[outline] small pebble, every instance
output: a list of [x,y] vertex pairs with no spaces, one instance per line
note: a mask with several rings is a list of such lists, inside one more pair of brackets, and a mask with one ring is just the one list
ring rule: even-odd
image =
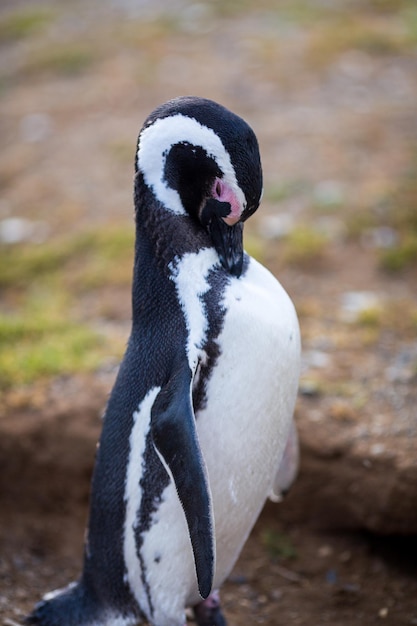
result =
[[287,213],[282,213],[280,214],[263,216],[260,221],[258,231],[262,238],[269,239],[280,239],[286,236],[294,230],[295,226],[294,218]]
[[230,582],[237,585],[243,585],[248,583],[248,577],[243,574],[237,574],[229,576],[229,580]]
[[315,381],[309,380],[301,380],[299,386],[299,393],[304,396],[311,397],[315,397],[320,395],[320,391],[319,386]]
[[360,586],[354,583],[348,583],[343,585],[340,589],[341,592],[345,594],[353,595],[357,595],[360,591]]
[[367,310],[379,308],[381,304],[380,299],[376,293],[369,291],[354,291],[342,293],[342,297],[341,310],[343,319],[347,322],[355,322],[360,314]]
[[52,131],[52,122],[51,118],[48,114],[40,113],[32,113],[23,117],[20,124],[20,133],[22,140],[28,143],[36,143],[41,142],[48,138]]
[[281,599],[283,594],[281,589],[273,589],[270,594],[271,599],[275,601],[277,601]]
[[14,217],[12,218],[6,218],[0,221],[0,243],[12,245],[26,241],[30,241],[36,243],[42,243],[47,237],[49,233],[49,227],[47,223],[39,221],[32,221],[24,218]]
[[341,205],[344,200],[344,190],[343,186],[339,181],[333,180],[322,180],[315,186],[313,194],[315,202],[321,206],[328,207],[335,207]]
[[322,545],[318,550],[318,556],[322,558],[325,558],[333,554],[333,549],[331,546],[327,545]]
[[320,369],[324,368],[328,366],[330,362],[330,358],[328,354],[322,351],[316,350],[307,350],[302,352],[302,369],[307,370],[312,368],[316,369]]
[[365,232],[361,239],[363,246],[368,248],[387,249],[394,247],[398,242],[398,232],[391,228],[386,226],[382,226],[377,228],[371,229]]
[[339,557],[340,562],[345,563],[349,562],[351,560],[352,556],[351,552],[349,551],[345,551],[341,553]]
[[388,608],[384,607],[379,610],[378,616],[383,619],[385,619],[388,615]]
[[337,583],[338,577],[336,570],[332,569],[331,569],[326,572],[326,576],[325,576],[327,585],[328,584],[333,585]]
[[374,443],[376,444],[372,444],[370,448],[370,452],[372,456],[378,456],[385,453],[386,449],[386,448],[384,444]]

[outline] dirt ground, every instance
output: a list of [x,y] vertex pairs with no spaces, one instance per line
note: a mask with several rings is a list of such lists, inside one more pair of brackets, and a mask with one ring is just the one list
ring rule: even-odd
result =
[[[63,2],[40,3],[3,1],[0,11],[0,141],[0,224],[16,216],[32,226],[22,242],[42,246],[66,234],[76,235],[92,228],[131,224],[133,156],[138,129],[149,112],[159,103],[180,94],[192,93],[218,100],[250,121],[260,141],[265,177],[264,205],[247,226],[248,245],[283,283],[297,306],[302,331],[305,360],[296,415],[302,437],[300,477],[283,504],[267,504],[234,570],[221,592],[228,624],[367,626],[374,624],[397,626],[417,624],[417,536],[377,534],[343,516],[343,492],[323,498],[307,440],[315,433],[317,450],[321,441],[352,426],[381,450],[396,446],[396,435],[408,441],[407,458],[413,458],[417,433],[417,354],[404,364],[403,355],[415,345],[417,325],[416,264],[407,265],[397,274],[382,270],[381,256],[401,234],[391,217],[392,203],[416,202],[417,14],[413,2],[261,2],[255,7],[245,2]],[[115,375],[118,355],[111,355],[99,370],[78,374],[66,374],[0,389],[0,624],[17,625],[45,592],[67,584],[79,575],[91,473],[102,410]],[[130,275],[77,291],[81,260],[71,259],[62,283],[75,293],[67,307],[69,315],[125,342],[130,322]],[[12,314],[23,307],[22,286],[0,284],[0,314]],[[371,304],[352,321],[346,300],[357,294],[369,294]],[[35,276],[30,279],[31,291],[44,289]],[[337,453],[332,456],[332,472],[337,464]],[[10,245],[3,238],[0,250]]]
[[[417,543],[415,537],[382,537],[359,531],[338,530],[327,524],[325,510],[319,523],[301,519],[297,511],[304,498],[308,501],[305,485],[309,467],[304,464],[299,482],[282,504],[267,504],[234,570],[222,590],[223,606],[230,624],[260,623],[272,626],[276,624],[358,625],[385,624],[396,626],[417,623],[416,601],[417,585],[416,569]],[[81,560],[84,526],[87,513],[89,481],[99,421],[92,401],[78,397],[84,413],[80,420],[80,411],[60,400],[41,424],[28,426],[29,414],[16,415],[3,432],[1,467],[2,500],[0,538],[0,616],[6,626],[18,624],[44,592],[64,585],[78,576]],[[96,396],[103,392],[103,387],[90,386]],[[58,424],[51,424],[51,419],[58,420]],[[26,438],[20,437],[22,428]]]
[[[365,624],[416,624],[416,570],[417,543],[415,538],[383,538],[359,532],[351,533],[327,527],[325,510],[319,527],[300,520],[296,510],[303,498],[303,475],[284,503],[267,505],[232,574],[222,590],[224,608],[231,624],[242,624],[248,621],[267,624]],[[2,457],[2,500],[0,540],[1,549],[0,574],[1,586],[0,609],[4,624],[19,623],[22,616],[45,591],[58,587],[77,577],[79,571],[88,499],[89,481],[99,420],[93,401],[83,397],[83,385],[76,389],[79,405],[85,408],[80,420],[80,410],[62,399],[62,392],[59,401],[51,397],[52,406],[41,419],[32,414],[32,425],[28,413],[14,416],[3,428]],[[90,389],[96,397],[104,393],[105,384],[99,385],[91,381]],[[308,473],[309,468],[304,466],[301,474]],[[280,508],[286,512],[281,520]]]

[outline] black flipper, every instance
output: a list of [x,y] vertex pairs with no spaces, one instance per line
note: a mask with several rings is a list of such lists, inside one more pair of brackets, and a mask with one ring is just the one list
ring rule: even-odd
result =
[[154,445],[166,464],[173,478],[186,518],[193,551],[199,592],[202,598],[207,598],[211,592],[214,574],[215,554],[214,529],[213,530],[211,496],[205,466],[198,440],[191,398],[191,372],[187,364],[179,368],[160,392],[153,405],[151,416],[151,427]]

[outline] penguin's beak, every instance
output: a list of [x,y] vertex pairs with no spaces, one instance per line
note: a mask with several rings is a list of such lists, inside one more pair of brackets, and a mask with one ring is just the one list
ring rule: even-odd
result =
[[214,214],[207,227],[214,246],[219,256],[220,261],[225,270],[234,276],[240,277],[243,267],[243,224],[239,222],[231,226],[225,223],[224,219]]

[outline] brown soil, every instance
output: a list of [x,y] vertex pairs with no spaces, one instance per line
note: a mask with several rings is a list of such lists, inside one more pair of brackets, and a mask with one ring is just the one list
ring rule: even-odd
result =
[[[0,84],[2,151],[0,158],[0,219],[15,216],[47,221],[51,236],[68,231],[78,232],[99,222],[131,220],[131,162],[138,128],[153,106],[177,94],[192,93],[217,99],[249,120],[260,139],[267,190],[300,179],[312,191],[322,180],[336,182],[343,195],[340,207],[328,211],[336,227],[358,214],[380,208],[379,202],[396,188],[409,166],[417,137],[415,119],[417,80],[415,48],[389,48],[382,53],[355,45],[330,49],[325,2],[318,16],[272,18],[267,10],[236,11],[232,16],[212,13],[203,2],[193,7],[184,1],[184,24],[178,28],[163,16],[147,28],[132,19],[133,3],[123,2],[126,12],[110,11],[111,2],[63,3],[46,33],[2,44],[2,58],[6,61]],[[333,236],[322,255],[295,265],[287,262],[279,241],[264,242],[263,260],[281,280],[299,309],[304,347],[308,351],[326,342],[329,364],[312,375],[321,392],[300,396],[296,413],[303,441],[301,472],[295,487],[283,503],[266,507],[221,595],[229,624],[368,626],[378,623],[393,626],[417,624],[417,545],[415,537],[372,535],[358,517],[345,516],[344,494],[327,489],[323,463],[334,473],[343,450],[360,440],[359,426],[387,448],[398,445],[392,424],[401,425],[407,459],[413,458],[416,438],[415,409],[417,398],[416,377],[387,383],[386,373],[395,355],[415,341],[415,329],[398,318],[374,331],[346,324],[339,310],[344,292],[371,290],[396,306],[416,301],[416,269],[392,276],[380,272],[377,251],[358,238]],[[6,626],[17,624],[46,591],[65,585],[79,575],[94,450],[100,427],[100,415],[115,374],[105,370],[93,375],[59,379],[10,392],[0,412],[0,622]],[[89,321],[104,314],[126,334],[130,316],[129,288],[107,286],[100,292],[80,294],[79,312]],[[263,214],[285,213],[310,224],[321,216],[312,210],[313,198],[304,191],[275,202],[266,192]],[[68,46],[88,45],[92,60],[78,73],[57,67],[51,53],[62,41]],[[392,28],[392,42],[402,34],[397,15],[369,13],[357,17],[377,32]],[[22,119],[41,112],[40,139],[32,140]],[[247,228],[255,238],[262,223],[262,213]],[[4,11],[37,3],[4,2]],[[330,443],[317,471],[317,460],[324,441]],[[156,10],[164,11],[169,3],[155,1]]]
[[[305,462],[299,480],[291,493],[282,504],[267,504],[232,574],[222,590],[223,605],[230,624],[261,623],[268,625],[283,624],[325,624],[341,626],[383,624],[394,626],[417,624],[417,582],[416,571],[417,541],[409,537],[383,538],[361,532],[349,532],[329,527],[325,509],[314,525],[299,514],[300,505],[312,497],[306,490],[310,468]],[[46,591],[65,585],[79,575],[85,522],[87,513],[90,475],[94,456],[95,442],[100,426],[98,412],[89,398],[104,396],[104,386],[73,382],[71,391],[76,393],[78,406],[74,406],[67,385],[61,387],[59,398],[50,397],[50,408],[41,415],[31,412],[16,414],[4,423],[0,453],[2,506],[0,514],[0,617],[6,626],[18,623]],[[65,387],[68,395],[62,398]]]

